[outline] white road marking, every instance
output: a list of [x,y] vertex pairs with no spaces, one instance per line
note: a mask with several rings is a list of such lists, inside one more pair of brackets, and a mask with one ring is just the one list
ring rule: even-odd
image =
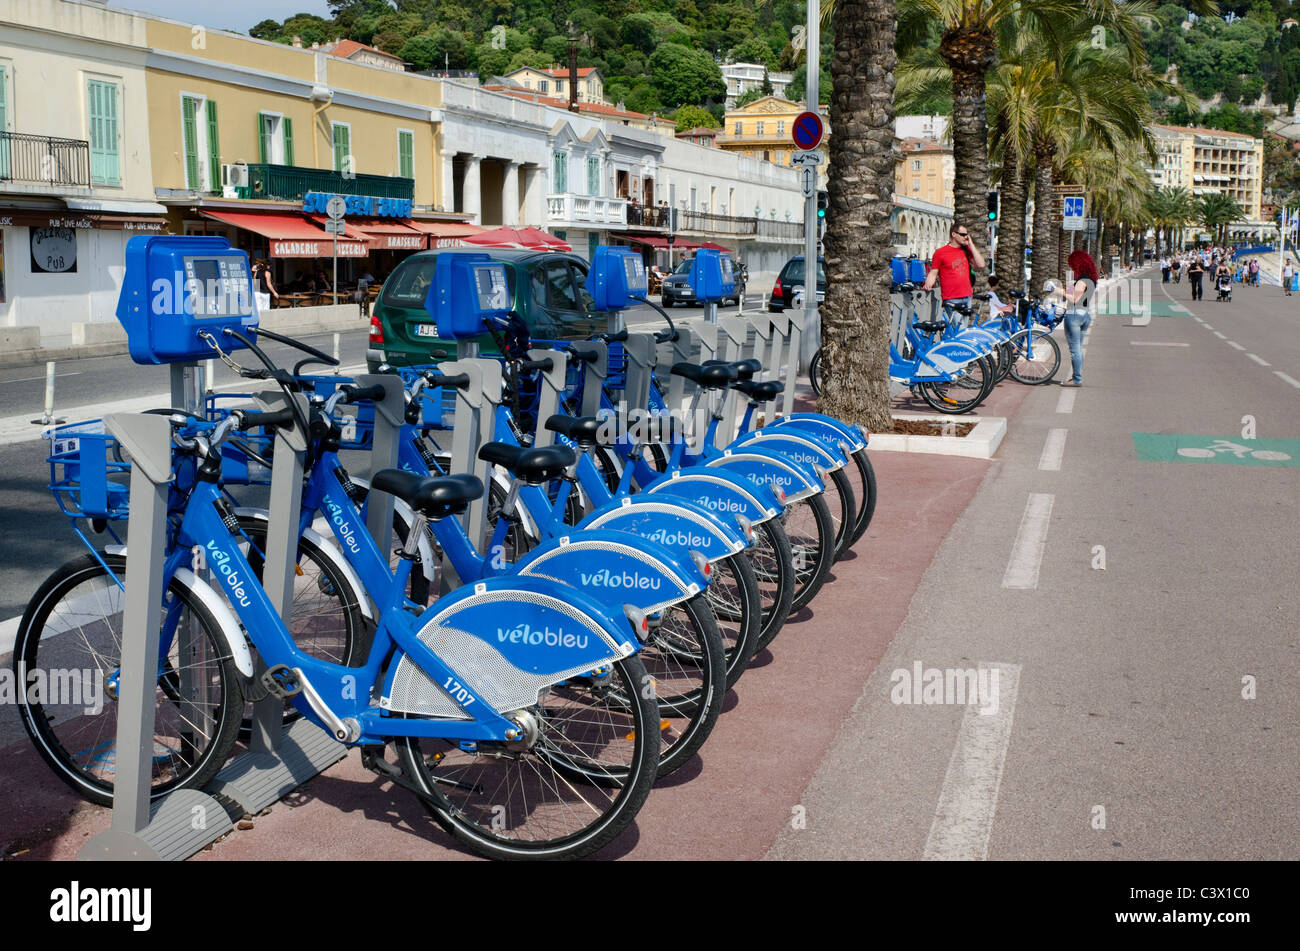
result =
[[[43,381],[47,379],[43,374],[42,376],[0,381],[0,385],[28,382]],[[56,379],[82,375],[82,371],[74,371],[76,372],[56,373],[55,375]]]
[[1021,665],[997,663],[980,665],[997,675],[996,709],[981,714],[981,705],[972,702],[966,706],[922,857],[927,861],[986,860],[1000,785],[1011,734]]
[[1068,430],[1064,428],[1053,428],[1048,432],[1038,465],[1038,470],[1049,471],[1060,471]]
[[[107,403],[91,404],[68,408],[55,406],[56,415],[72,422],[100,418],[109,414],[139,412],[168,405],[171,394],[164,392]],[[32,424],[31,419],[41,416],[41,410],[37,409],[23,414],[0,418],[0,446],[39,440],[45,427]],[[242,380],[233,383],[217,386],[216,392],[271,389],[274,385],[266,381]],[[340,375],[348,376],[365,371],[365,363],[340,368]]]
[[1245,351],[1245,347],[1239,344],[1234,341],[1228,340],[1230,341],[1226,341],[1228,345],[1240,351]]
[[1300,382],[1288,375],[1280,371],[1273,371],[1275,375],[1282,379],[1294,387],[1300,389]]
[[1178,347],[1188,347],[1191,345],[1184,342],[1162,342],[1140,341],[1130,341],[1130,345],[1141,346]]
[[1029,495],[1012,551],[1003,578],[1002,587],[1014,589],[1031,590],[1036,588],[1054,500],[1054,494],[1034,493]]
[[1222,333],[1214,330],[1214,335],[1218,338],[1222,340],[1227,340],[1226,336]]
[[1075,400],[1078,390],[1075,388],[1063,388],[1058,399],[1058,404],[1056,408],[1056,413],[1072,413]]
[[1208,330],[1214,330],[1214,328],[1210,325],[1208,323],[1202,322],[1203,326]]
[[1258,364],[1267,367],[1272,365],[1253,353],[1247,353],[1247,356]]
[[1204,325],[1205,322],[1199,317],[1195,316],[1194,315],[1194,320],[1198,323]]

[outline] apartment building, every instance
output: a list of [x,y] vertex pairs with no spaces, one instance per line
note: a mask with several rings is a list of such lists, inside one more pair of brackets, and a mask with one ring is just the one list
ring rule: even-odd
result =
[[[794,120],[805,110],[802,104],[774,96],[768,96],[741,107],[725,112],[723,133],[716,138],[716,145],[721,149],[785,167],[791,167],[791,158],[798,149],[791,137]],[[823,188],[828,167],[827,146],[830,132],[828,127],[820,148],[824,156],[823,164],[818,167],[819,181]],[[828,120],[823,111],[823,123]]]
[[937,141],[921,138],[907,138],[894,142],[900,156],[895,168],[895,195],[951,208],[954,204],[953,187],[955,176],[955,167],[951,148]]
[[[570,78],[568,68],[554,65],[544,70],[526,67],[514,71],[502,77],[518,84],[527,90],[564,99],[568,99]],[[597,68],[581,67],[577,69],[577,100],[581,102],[614,105],[604,98],[603,78]]]
[[737,99],[746,92],[757,89],[761,89],[765,78],[772,88],[772,95],[785,99],[787,89],[793,77],[793,73],[785,72],[771,72],[762,64],[736,62],[723,65],[721,71],[726,87],[725,107],[729,109],[734,107]]
[[1157,144],[1158,162],[1147,169],[1156,187],[1184,187],[1195,196],[1217,193],[1231,196],[1242,208],[1248,222],[1257,223],[1262,219],[1263,140],[1248,135],[1219,130],[1154,124],[1151,129]]

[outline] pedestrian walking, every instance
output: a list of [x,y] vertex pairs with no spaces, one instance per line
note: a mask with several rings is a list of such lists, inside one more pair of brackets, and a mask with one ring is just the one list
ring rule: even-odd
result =
[[1160,265],[1162,276],[1162,284],[1168,284],[1170,281],[1170,259],[1166,256],[1161,256]]
[[1295,272],[1289,259],[1284,264],[1282,270],[1282,280],[1285,296],[1292,296],[1292,286],[1293,276]]
[[1200,259],[1199,255],[1193,255],[1188,265],[1187,274],[1191,288],[1193,301],[1200,301],[1203,296],[1202,282],[1206,270]]
[[1082,351],[1082,338],[1091,325],[1091,304],[1098,280],[1097,267],[1092,257],[1085,250],[1077,249],[1066,260],[1075,277],[1074,287],[1068,290],[1060,289],[1068,305],[1064,318],[1065,332],[1072,362],[1072,376],[1060,385],[1077,387],[1082,385],[1082,370],[1084,359]]
[[1175,256],[1172,260],[1170,265],[1173,283],[1179,284],[1181,278],[1182,264],[1179,257]]

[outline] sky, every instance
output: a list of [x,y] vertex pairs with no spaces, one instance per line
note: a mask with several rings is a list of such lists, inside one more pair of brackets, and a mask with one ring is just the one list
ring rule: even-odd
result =
[[310,13],[329,18],[327,0],[110,0],[109,6],[152,14],[245,34],[255,24],[269,18],[281,21],[297,13]]

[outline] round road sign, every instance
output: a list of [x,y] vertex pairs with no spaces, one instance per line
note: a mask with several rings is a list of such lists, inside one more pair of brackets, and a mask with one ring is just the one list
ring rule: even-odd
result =
[[805,111],[796,118],[792,127],[792,137],[795,144],[801,149],[807,151],[815,149],[819,144],[823,135],[823,124],[819,115],[811,111]]
[[346,201],[342,196],[336,195],[328,199],[326,206],[327,216],[333,220],[338,220],[344,218],[346,211]]

